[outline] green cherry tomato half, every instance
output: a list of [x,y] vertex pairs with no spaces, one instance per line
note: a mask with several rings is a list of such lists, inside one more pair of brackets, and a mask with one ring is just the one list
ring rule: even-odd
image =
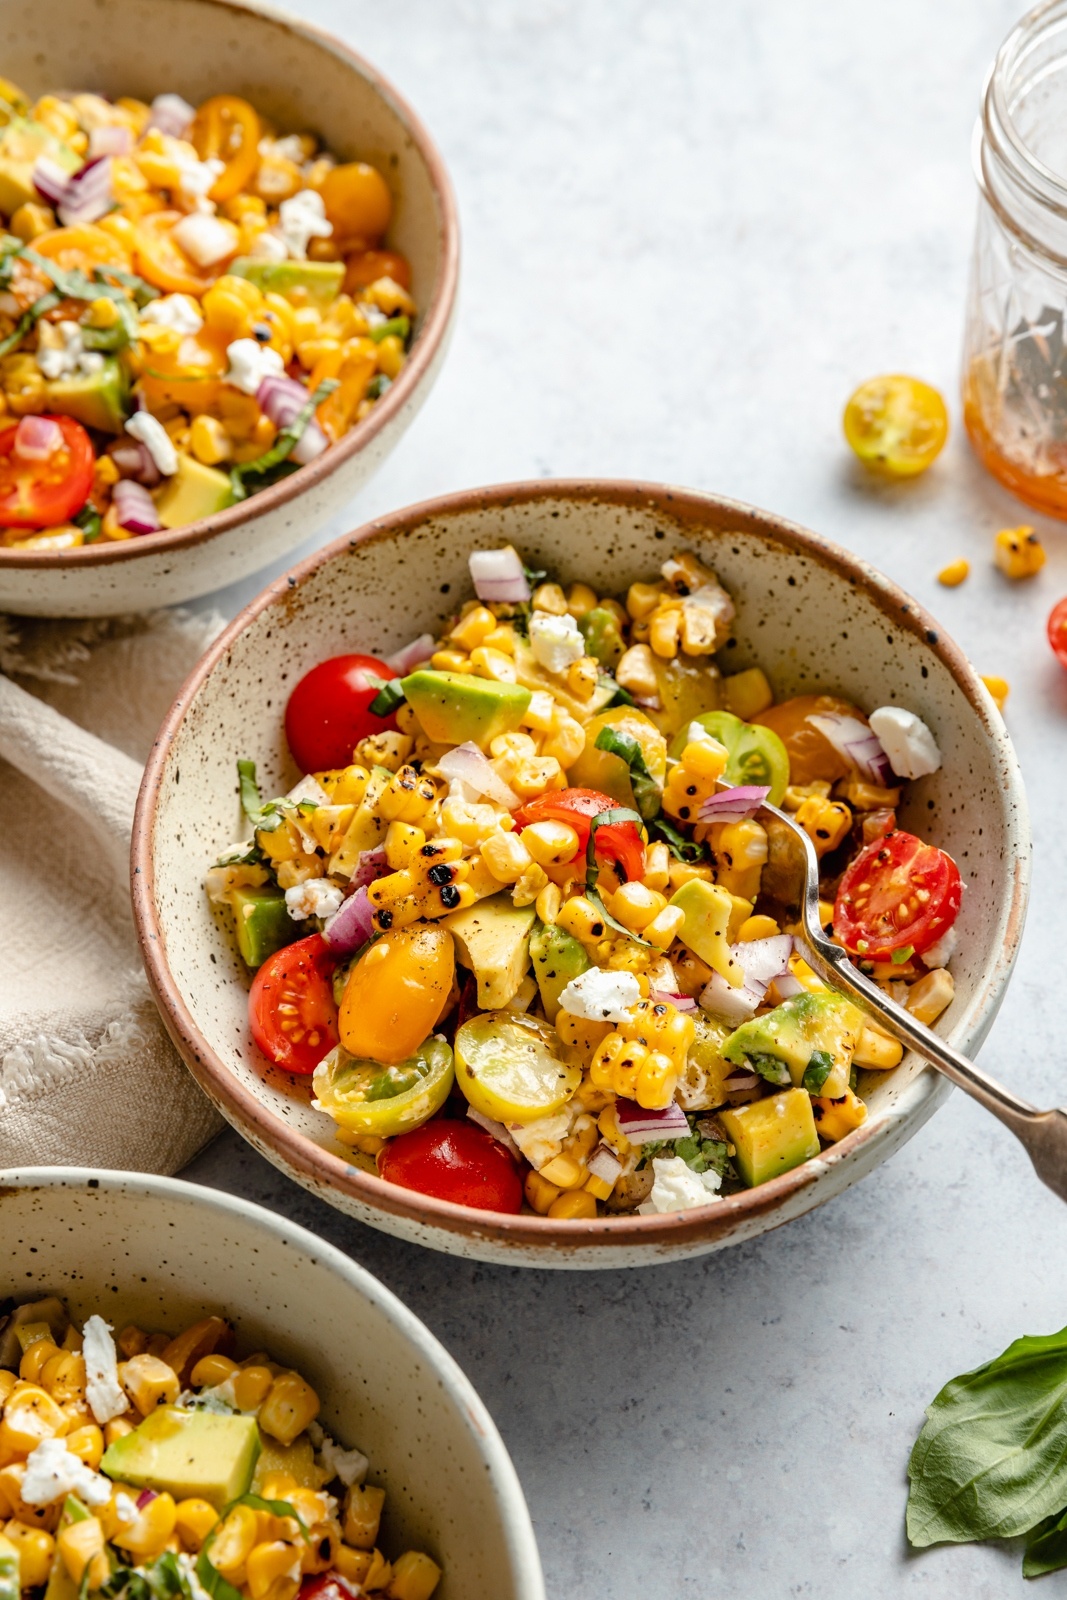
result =
[[581,1082],[581,1068],[560,1059],[565,1051],[554,1029],[537,1018],[504,1010],[476,1015],[458,1029],[455,1037],[457,1083],[474,1109],[498,1122],[525,1124],[558,1111],[571,1098]]
[[351,1056],[340,1044],[328,1054],[316,1069],[313,1082],[318,1103],[341,1126],[354,1132],[388,1138],[418,1128],[440,1109],[448,1095],[454,1076],[452,1051],[444,1041],[431,1037],[407,1060],[391,1065]]
[[[756,785],[769,787],[769,802],[779,806],[790,780],[790,766],[788,754],[782,740],[771,729],[749,723],[726,711],[707,712],[694,719],[727,749],[729,756],[724,775],[725,780],[732,785]],[[675,737],[670,750],[671,757],[679,758],[687,741],[687,728],[683,728]]]

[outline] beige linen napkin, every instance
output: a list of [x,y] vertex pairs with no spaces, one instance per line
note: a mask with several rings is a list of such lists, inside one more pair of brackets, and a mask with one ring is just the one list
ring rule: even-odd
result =
[[92,1165],[171,1174],[185,1164],[222,1125],[168,1041],[142,970],[130,913],[128,854],[132,819],[143,759],[180,682],[221,624],[221,619],[164,611],[144,618],[44,624],[0,617],[0,1169],[25,1165]]

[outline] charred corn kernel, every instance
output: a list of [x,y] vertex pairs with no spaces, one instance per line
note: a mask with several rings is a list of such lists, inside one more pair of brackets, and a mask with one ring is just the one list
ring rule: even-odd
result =
[[714,739],[692,741],[685,746],[680,759],[669,771],[662,799],[663,810],[685,822],[696,822],[702,804],[715,793],[729,757],[726,748]]
[[549,884],[546,871],[536,863],[532,863],[515,883],[512,893],[513,904],[518,907],[534,904],[539,896]]
[[[563,1044],[580,1056],[583,1065],[588,1066],[597,1047],[612,1029],[611,1024],[576,1017],[561,1010],[556,1019],[557,1032]],[[585,1098],[586,1094],[602,1095],[603,1091],[585,1079],[576,1094]]]
[[1010,690],[1007,680],[1002,677],[982,675],[982,681],[992,697],[999,710],[1003,712]]
[[709,840],[716,863],[715,876],[717,884],[743,899],[755,901],[759,893],[762,869],[767,859],[768,849],[766,829],[754,819],[740,822],[715,825],[710,831]]
[[21,1495],[22,1478],[25,1470],[25,1462],[10,1463],[0,1470],[0,1516],[7,1518],[18,1512],[22,1504]]
[[866,1023],[861,1030],[853,1056],[853,1064],[857,1067],[881,1071],[890,1070],[898,1065],[903,1055],[903,1047],[900,1042],[879,1028]]
[[566,678],[567,689],[580,701],[588,701],[596,690],[600,675],[599,663],[593,658],[588,656],[571,663],[567,669]]
[[407,356],[403,339],[396,335],[388,335],[377,342],[377,369],[392,380],[396,378],[406,363]]
[[[552,696],[546,691],[538,690],[531,693],[530,701],[522,720],[524,726],[532,727],[539,732],[547,733],[552,727],[554,715],[558,708]],[[582,736],[582,746],[578,749],[584,747],[584,730]]]
[[412,752],[413,744],[412,738],[397,731],[386,731],[363,739],[356,748],[355,757],[360,764],[370,767],[377,765],[397,773],[407,761]]
[[252,1600],[291,1600],[300,1586],[302,1569],[300,1552],[294,1544],[279,1540],[270,1540],[256,1545],[247,1557],[245,1583]]
[[867,1107],[851,1089],[846,1089],[845,1095],[838,1098],[812,1097],[812,1108],[817,1130],[821,1139],[836,1142],[864,1123],[867,1117]]
[[597,1202],[593,1194],[583,1187],[560,1194],[551,1204],[547,1213],[548,1217],[554,1220],[585,1220],[594,1219],[597,1215]]
[[509,656],[515,656],[515,633],[510,624],[497,625],[489,635],[482,641],[485,647],[495,649]]
[[285,1445],[290,1445],[318,1414],[320,1407],[319,1397],[300,1375],[294,1372],[284,1372],[277,1377],[259,1411],[258,1420],[260,1428]]
[[[909,989],[907,1008],[916,1019],[930,1026],[951,1003],[954,997],[954,980],[948,969],[940,968],[929,972]],[[2,1439],[2,1428],[0,1428],[0,1439]]]
[[444,650],[433,653],[430,663],[435,670],[472,674],[474,670],[469,658],[465,653],[451,650]]
[[532,859],[520,836],[514,833],[500,833],[490,837],[483,842],[481,853],[483,862],[497,882],[503,884],[514,884],[532,864]]
[[826,799],[830,796],[832,785],[825,781],[817,780],[805,786],[789,785],[785,791],[782,804],[784,809],[794,812],[809,798],[814,797]]
[[240,1369],[231,1382],[235,1402],[239,1410],[243,1412],[254,1411],[262,1404],[275,1382],[274,1374],[269,1367],[257,1365]]
[[562,897],[559,887],[555,884],[550,882],[543,887],[536,898],[535,907],[538,918],[542,923],[549,924],[554,923],[562,904]]
[[594,1085],[635,1100],[646,1109],[662,1109],[670,1104],[695,1034],[695,1025],[689,1017],[667,1003],[642,1000],[630,1009],[627,1021],[618,1024],[596,1050],[590,1068],[590,1078]]
[[100,1521],[97,1517],[91,1516],[81,1521],[72,1523],[60,1531],[56,1540],[56,1547],[70,1578],[76,1585],[80,1585],[87,1568],[89,1569],[89,1588],[98,1588],[106,1579],[109,1570],[105,1550],[105,1535]]
[[236,1584],[244,1573],[247,1560],[257,1542],[259,1524],[257,1514],[249,1506],[237,1505],[229,1511],[215,1533],[212,1541],[210,1554],[212,1563],[219,1572]]
[[1009,578],[1015,580],[1033,576],[1045,565],[1046,553],[1034,529],[1029,526],[1021,526],[1015,529],[1004,529],[997,533],[994,542],[994,563]]
[[660,841],[653,841],[646,846],[645,859],[645,871],[642,881],[646,887],[658,891],[665,890],[669,882],[670,853],[666,844]]
[[86,1422],[79,1426],[71,1429],[65,1436],[66,1449],[85,1463],[84,1464],[94,1470],[98,1469],[104,1450],[104,1438],[102,1429],[94,1423]]
[[5,1402],[19,1380],[15,1372],[5,1369],[0,1369],[0,1408]]
[[523,799],[531,799],[552,788],[562,787],[565,782],[559,761],[552,757],[542,756],[520,761],[510,780],[510,786]]
[[658,697],[658,681],[653,653],[647,644],[637,644],[629,648],[620,659],[615,674],[617,683],[639,700]]
[[484,606],[479,605],[466,614],[450,632],[449,638],[454,641],[468,654],[481,644],[497,627],[497,621],[493,614]]
[[962,584],[969,575],[970,569],[969,562],[962,557],[951,562],[937,573],[938,582],[946,587],[953,588]]
[[597,603],[597,595],[593,589],[582,583],[575,583],[570,589],[566,596],[568,613],[577,619],[596,607]]
[[190,429],[190,452],[202,463],[213,466],[231,459],[233,455],[233,444],[226,430],[218,419],[203,412],[193,419]]
[[576,855],[579,844],[579,837],[576,831],[567,824],[559,821],[548,820],[527,825],[518,835],[532,860],[543,866],[557,865],[571,861]]
[[5,1403],[0,1424],[0,1454],[8,1458],[26,1456],[45,1438],[57,1437],[66,1431],[66,1417],[58,1404],[43,1388],[30,1384],[14,1390]]
[[370,1485],[354,1485],[346,1492],[342,1530],[345,1543],[357,1549],[372,1550],[377,1540],[385,1495],[384,1489]]
[[86,1386],[86,1372],[84,1359],[80,1353],[61,1351],[45,1362],[40,1372],[41,1385],[60,1403],[84,1398]]
[[547,582],[539,585],[534,591],[532,597],[533,609],[542,611],[561,617],[567,613],[567,599],[561,586],[553,582]]
[[[176,1529],[176,1504],[168,1491],[157,1495],[140,1509],[134,1522],[118,1524],[112,1535],[112,1542],[139,1556],[147,1556],[161,1551]],[[217,1566],[217,1559],[213,1546],[212,1558]]]
[[584,1163],[574,1155],[565,1153],[557,1155],[548,1161],[541,1169],[541,1174],[545,1181],[562,1190],[580,1189],[589,1175]]
[[388,821],[418,824],[431,817],[437,801],[437,788],[432,779],[419,773],[414,766],[405,763],[396,772],[379,797],[377,808],[380,815]]
[[770,683],[760,668],[753,668],[726,677],[722,680],[723,702],[726,709],[743,720],[749,721],[774,704],[774,695]]
[[683,625],[683,613],[681,608],[674,603],[657,608],[650,616],[648,642],[655,655],[663,659],[673,659],[677,654],[681,640]]
[[631,585],[627,593],[626,608],[631,619],[644,622],[664,599],[664,590],[659,586],[638,582]]
[[743,923],[738,931],[738,942],[750,942],[777,935],[780,931],[778,925],[774,919],[765,915],[755,915],[747,918]]
[[375,1549],[371,1556],[371,1562],[363,1582],[363,1586],[369,1593],[385,1589],[392,1579],[392,1567],[379,1550]]
[[559,926],[587,945],[596,943],[604,937],[606,925],[601,911],[593,902],[583,895],[577,895],[565,901],[556,919]]
[[[175,1529],[185,1548],[195,1551],[199,1550],[210,1532],[219,1520],[219,1514],[209,1502],[192,1496],[177,1503]],[[276,1494],[270,1493],[264,1486],[264,1493],[267,1498],[278,1498]]]
[[556,707],[551,718],[548,734],[542,744],[541,753],[542,758],[556,760],[561,768],[568,768],[583,751],[585,743],[585,731],[581,724],[560,707]]
[[525,1180],[524,1187],[525,1200],[538,1215],[547,1215],[551,1206],[561,1193],[559,1188],[545,1179],[542,1174],[531,1169]]
[[852,824],[852,814],[848,806],[843,803],[813,797],[803,801],[795,813],[797,821],[811,839],[820,858],[838,846],[846,836]]
[[838,783],[836,790],[837,796],[845,801],[855,810],[864,811],[895,807],[900,799],[901,791],[899,787],[886,787],[869,784],[854,775]]
[[37,1383],[41,1378],[44,1367],[55,1357],[61,1354],[58,1345],[53,1341],[47,1324],[41,1324],[45,1332],[36,1334],[36,1325],[30,1325],[30,1329],[25,1328],[18,1330],[25,1335],[32,1331],[34,1336],[25,1341],[19,1365],[19,1377],[29,1383]]
[[118,1439],[125,1436],[134,1430],[135,1422],[126,1417],[113,1419],[104,1425],[104,1432],[105,1448],[110,1446]]
[[466,846],[478,846],[505,825],[505,817],[490,804],[464,801],[454,796],[443,801],[440,812],[439,825],[443,832],[458,839]]
[[56,227],[55,213],[48,207],[32,202],[28,202],[18,207],[11,217],[8,230],[25,243],[31,243],[33,239]]
[[644,928],[642,937],[657,950],[667,950],[678,936],[685,922],[685,914],[680,908],[667,905]]
[[39,1587],[47,1582],[50,1573],[55,1545],[52,1535],[43,1529],[30,1526],[12,1518],[3,1527],[3,1535],[17,1551],[19,1559],[19,1579],[22,1589]]
[[390,822],[386,835],[384,847],[387,864],[395,871],[412,866],[416,861],[419,851],[426,842],[426,834],[422,829],[400,821]]
[[342,769],[320,772],[314,775],[325,790],[334,804],[349,804],[358,805],[362,800],[369,781],[370,774],[364,766],[353,765]]
[[610,907],[612,915],[626,927],[640,934],[666,905],[666,898],[657,891],[649,889],[641,882],[628,882],[620,887],[611,898]]
[[161,1404],[173,1405],[177,1400],[181,1386],[174,1369],[157,1357],[145,1352],[118,1366],[119,1379],[131,1401],[143,1416],[147,1416]]
[[403,1553],[393,1564],[393,1574],[386,1591],[390,1600],[430,1600],[442,1575],[441,1568],[424,1552],[411,1550]]
[[490,742],[489,747],[490,756],[495,760],[502,761],[512,757],[511,764],[501,769],[501,775],[505,772],[510,776],[519,760],[535,755],[537,751],[537,744],[530,735],[516,731],[495,736]]
[[353,1549],[341,1543],[335,1555],[335,1567],[340,1575],[355,1585],[361,1585],[370,1567],[372,1559],[371,1552]]
[[264,1474],[261,1492],[265,1499],[274,1499],[289,1500],[291,1494],[297,1490],[298,1486],[296,1479],[289,1473],[281,1471]]
[[212,1353],[200,1358],[191,1369],[189,1376],[190,1385],[194,1388],[213,1387],[223,1382],[238,1370],[237,1363],[224,1355]]
[[512,658],[504,652],[484,646],[479,646],[470,652],[470,661],[473,672],[477,675],[493,681],[514,683],[518,680],[515,664]]

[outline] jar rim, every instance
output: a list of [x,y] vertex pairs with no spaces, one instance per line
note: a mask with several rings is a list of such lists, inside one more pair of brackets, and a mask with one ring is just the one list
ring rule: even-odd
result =
[[1057,174],[1026,143],[1017,127],[1010,100],[1011,80],[1026,54],[1049,34],[1059,29],[1065,32],[1065,54],[1067,50],[1067,0],[1042,0],[1023,16],[1001,44],[987,78],[982,100],[982,119],[985,135],[997,155],[1011,167],[1013,180],[1023,184],[1035,201],[1067,214],[1067,173]]

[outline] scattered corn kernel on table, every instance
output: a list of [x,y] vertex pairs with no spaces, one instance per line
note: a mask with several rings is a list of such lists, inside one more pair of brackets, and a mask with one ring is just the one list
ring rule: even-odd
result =
[[[1067,587],[1067,529],[1030,515],[985,476],[969,453],[959,421],[957,369],[975,199],[968,145],[985,69],[1020,8],[1017,0],[902,0],[888,34],[845,0],[812,7],[592,0],[441,7],[419,0],[382,8],[331,0],[288,0],[310,19],[343,32],[409,94],[440,141],[458,186],[465,245],[463,309],[449,365],[404,445],[333,533],[388,508],[472,483],[565,474],[639,475],[718,490],[783,512],[862,553],[923,599],[985,672],[1010,682],[1007,716],[1029,786],[1037,860],[1028,932],[1013,984],[982,1060],[996,1075],[1047,1105],[1063,1101],[1062,1030],[1055,1004],[1067,925],[1060,758],[1067,708],[1067,680],[1043,638],[1046,613]],[[753,1600],[816,1592],[825,1600],[935,1593],[947,1600],[1023,1595],[1017,1552],[986,1546],[908,1553],[903,1536],[906,1461],[926,1404],[946,1379],[987,1359],[1020,1334],[1052,1332],[1065,1320],[1057,1272],[1067,1237],[1067,1215],[998,1126],[957,1095],[901,1154],[833,1204],[758,1242],[694,1263],[625,1274],[554,1275],[488,1268],[430,1254],[359,1227],[294,1188],[231,1133],[201,1157],[188,1174],[283,1210],[349,1251],[407,1300],[472,1375],[501,1427],[531,1503],[550,1595],[589,1600],[734,1594]],[[880,371],[914,372],[940,388],[953,410],[949,446],[925,478],[879,487],[851,460],[839,430],[843,402],[858,382]],[[1013,584],[993,565],[996,532],[1033,523],[1049,551],[1043,572]],[[959,587],[938,586],[936,573],[964,557],[972,572]],[[259,579],[220,597],[228,613],[259,588]]]

